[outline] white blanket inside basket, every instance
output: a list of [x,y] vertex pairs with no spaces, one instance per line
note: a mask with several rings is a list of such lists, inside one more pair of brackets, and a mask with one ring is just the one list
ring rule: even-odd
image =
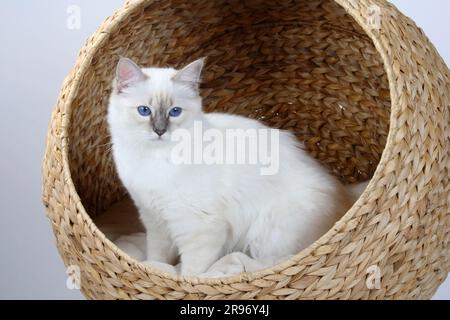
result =
[[[95,220],[96,224],[102,232],[122,250],[130,256],[143,263],[170,273],[179,273],[180,269],[180,265],[173,266],[168,264],[155,261],[145,261],[146,247],[145,231],[139,220],[138,215],[131,201],[125,200],[115,205]],[[240,252],[234,252],[223,257],[216,262],[204,273],[197,276],[206,277],[220,277],[238,274],[242,272],[251,272],[270,267],[290,257],[286,257],[280,261],[273,260],[271,261],[260,261],[253,259],[245,254]]]

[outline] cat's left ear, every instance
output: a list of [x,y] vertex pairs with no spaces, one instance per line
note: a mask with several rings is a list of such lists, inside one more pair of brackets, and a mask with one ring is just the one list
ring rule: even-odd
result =
[[205,58],[201,58],[191,63],[179,71],[173,76],[172,80],[176,82],[180,82],[188,86],[197,92],[198,92],[199,88],[199,84],[201,79],[201,75],[205,62]]
[[116,70],[116,90],[120,93],[125,89],[147,79],[147,77],[142,71],[139,66],[130,59],[121,57],[117,65]]

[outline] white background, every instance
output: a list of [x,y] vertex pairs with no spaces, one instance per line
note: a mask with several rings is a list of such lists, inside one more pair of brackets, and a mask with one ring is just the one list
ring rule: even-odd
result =
[[[0,168],[0,298],[51,299],[82,299],[81,293],[66,289],[65,269],[56,251],[50,225],[41,202],[41,165],[47,128],[52,108],[57,99],[60,86],[63,79],[73,65],[79,49],[105,18],[121,6],[122,0],[44,0],[36,1],[28,0],[14,1],[2,1],[0,12],[0,142]],[[397,0],[393,2],[407,15],[413,18],[425,31],[450,66],[450,18],[450,0]],[[67,7],[72,4],[80,6],[82,22],[80,31],[66,29]],[[435,298],[450,299],[450,280],[446,281]]]

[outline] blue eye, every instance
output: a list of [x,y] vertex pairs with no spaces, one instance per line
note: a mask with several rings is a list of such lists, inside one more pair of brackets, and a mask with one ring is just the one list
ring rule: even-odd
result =
[[140,115],[143,116],[150,116],[151,114],[151,109],[149,107],[145,106],[140,106],[137,108]]
[[169,116],[174,117],[179,117],[182,112],[182,108],[179,107],[175,107],[171,109],[169,113]]

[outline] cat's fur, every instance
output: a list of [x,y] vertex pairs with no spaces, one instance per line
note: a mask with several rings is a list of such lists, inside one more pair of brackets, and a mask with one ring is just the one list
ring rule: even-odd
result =
[[[257,259],[274,261],[282,257],[298,252],[324,234],[350,206],[348,195],[343,186],[303,150],[301,145],[290,133],[282,131],[280,137],[280,157],[279,172],[274,175],[261,175],[257,166],[243,165],[176,165],[170,161],[170,152],[173,146],[170,136],[177,128],[192,129],[194,121],[202,121],[204,127],[222,130],[229,128],[267,128],[260,122],[243,117],[216,113],[205,114],[202,110],[202,100],[198,91],[198,84],[204,60],[197,60],[180,71],[170,68],[155,68],[141,69],[130,60],[123,58],[119,62],[108,111],[108,119],[113,145],[113,154],[119,175],[139,210],[141,219],[147,229],[147,259],[170,263],[174,263],[179,255],[181,259],[182,274],[193,275],[204,272],[209,266],[224,255],[233,251],[241,251]],[[153,113],[151,119],[140,116],[136,107],[141,105],[151,106]],[[167,112],[173,106],[184,108],[181,117],[166,119]],[[165,124],[167,132],[160,137],[154,131]]]

